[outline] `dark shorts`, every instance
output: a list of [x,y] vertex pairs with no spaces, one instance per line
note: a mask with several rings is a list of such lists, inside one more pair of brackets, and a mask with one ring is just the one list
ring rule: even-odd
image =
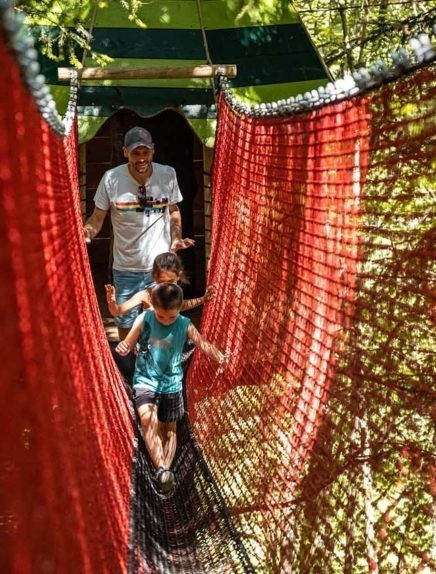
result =
[[157,412],[158,420],[162,422],[172,422],[181,420],[184,415],[184,404],[182,391],[174,393],[158,393],[149,389],[133,389],[135,407],[138,409],[141,406],[147,404],[153,404],[157,405]]

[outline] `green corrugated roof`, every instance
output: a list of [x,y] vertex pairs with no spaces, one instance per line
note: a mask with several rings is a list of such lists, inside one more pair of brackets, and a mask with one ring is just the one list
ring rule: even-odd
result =
[[[84,12],[84,26],[88,28],[94,16],[92,50],[106,54],[112,58],[109,67],[141,67],[198,65],[210,63],[238,65],[238,75],[230,81],[238,97],[252,103],[282,99],[320,86],[328,80],[327,72],[298,17],[286,0],[260,0],[244,2],[233,0],[216,0],[158,1],[146,1],[138,14],[144,25],[139,26],[130,20],[118,2],[102,3],[93,16],[89,10]],[[183,112],[205,144],[212,145],[215,126],[215,102],[210,80],[206,79],[96,81],[82,81],[78,102],[80,140],[85,141],[90,138],[105,120],[119,108],[129,108],[144,116],[153,115],[166,108],[175,108]],[[57,66],[68,66],[67,62],[53,62],[41,57],[42,70],[60,106],[67,100],[68,86],[57,81]],[[207,58],[201,22],[202,20],[211,63]],[[99,65],[87,58],[85,66]]]

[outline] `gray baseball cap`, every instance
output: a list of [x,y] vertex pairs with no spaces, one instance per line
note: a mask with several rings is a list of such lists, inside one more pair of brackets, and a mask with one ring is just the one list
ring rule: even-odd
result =
[[144,146],[150,149],[154,149],[154,145],[152,137],[150,133],[145,129],[141,127],[136,126],[127,131],[124,137],[124,145],[128,150],[130,152],[139,147]]

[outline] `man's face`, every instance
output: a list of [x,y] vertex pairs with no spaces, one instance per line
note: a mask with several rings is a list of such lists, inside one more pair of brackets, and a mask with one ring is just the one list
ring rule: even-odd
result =
[[151,163],[153,158],[154,150],[149,148],[145,146],[140,146],[129,152],[126,147],[123,148],[124,154],[128,161],[129,166],[133,173],[136,173],[140,175],[145,175],[151,167]]

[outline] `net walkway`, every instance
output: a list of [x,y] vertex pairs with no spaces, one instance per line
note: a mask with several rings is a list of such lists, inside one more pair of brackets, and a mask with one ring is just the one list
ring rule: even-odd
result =
[[434,199],[435,71],[431,64],[364,94],[299,114],[256,118],[236,110],[223,92],[219,104],[219,124],[213,172],[213,245],[209,281],[218,287],[219,296],[205,308],[201,328],[206,337],[232,354],[224,375],[203,355],[195,354],[187,376],[188,416],[179,427],[175,490],[167,497],[156,492],[150,477],[150,465],[135,419],[128,391],[112,359],[96,301],[83,235],[79,202],[75,129],[62,138],[46,122],[25,85],[16,60],[3,40],[0,44],[0,267],[0,310],[3,340],[0,350],[1,403],[0,516],[1,543],[0,572],[8,573],[286,573],[430,572],[432,567],[434,471],[432,415],[434,411]]

